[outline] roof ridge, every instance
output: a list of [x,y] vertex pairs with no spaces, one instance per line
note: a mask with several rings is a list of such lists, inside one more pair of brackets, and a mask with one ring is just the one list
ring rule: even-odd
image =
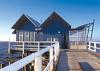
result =
[[29,17],[31,16],[25,15],[36,27],[38,25],[34,24],[34,23]]

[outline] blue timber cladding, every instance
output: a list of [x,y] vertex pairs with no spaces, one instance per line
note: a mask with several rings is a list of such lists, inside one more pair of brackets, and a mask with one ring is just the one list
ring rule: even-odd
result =
[[65,33],[70,30],[71,26],[61,17],[55,12],[53,12],[43,23],[41,26],[43,34],[44,33],[52,34]]
[[25,23],[23,26],[18,29],[18,30],[23,31],[29,31],[27,32],[31,31],[35,31],[35,28],[32,23],[28,22],[30,23]]
[[43,33],[52,34],[65,33],[66,33],[70,30],[67,28],[66,29],[58,19],[57,21],[53,21],[45,28],[43,28]]

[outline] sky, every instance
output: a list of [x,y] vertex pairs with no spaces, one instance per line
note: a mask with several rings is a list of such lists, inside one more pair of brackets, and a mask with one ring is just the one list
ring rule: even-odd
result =
[[30,16],[34,19],[41,23],[54,11],[56,12],[62,17],[71,25],[73,26],[71,27],[76,27],[82,25],[82,24],[86,24],[93,21],[93,19],[95,19],[95,23],[93,37],[94,40],[100,40],[100,35],[99,31],[100,27],[100,0],[0,0],[0,41],[5,41],[9,40],[9,37],[11,37],[11,40],[15,40],[15,35],[12,35],[12,31],[13,31],[11,28],[16,22],[22,14],[26,14]]

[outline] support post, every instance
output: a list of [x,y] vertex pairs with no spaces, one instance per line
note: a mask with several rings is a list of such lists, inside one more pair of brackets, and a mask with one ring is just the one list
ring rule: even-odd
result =
[[97,49],[96,44],[96,42],[94,42],[94,48],[93,46],[95,53],[96,51],[96,47]]
[[35,69],[34,67],[35,71],[42,71],[42,57],[40,56],[36,58],[35,61]]
[[89,39],[89,31],[90,27],[89,29],[90,25],[90,23],[87,29],[87,36],[86,40],[88,43]]
[[35,31],[34,33],[34,44],[35,42]]
[[[41,55],[35,59],[35,69],[34,67],[35,71],[42,71],[42,55],[38,54]],[[38,41],[38,53],[40,49],[40,43]]]
[[93,33],[94,25],[95,19],[94,19],[92,24],[92,28],[91,33],[90,42],[92,39]]
[[54,39],[55,44],[54,47],[54,53],[55,55],[54,60],[56,63],[57,59],[57,45],[55,37]]
[[51,38],[51,46],[52,44],[52,36]]
[[2,69],[2,64],[0,64],[0,69]]
[[24,52],[25,44],[23,40],[22,44],[23,42],[23,49],[22,53],[24,56],[25,50]]
[[53,60],[52,60],[53,58],[53,48],[51,46],[50,51],[50,61],[52,61],[52,62],[51,62],[49,71],[52,71],[53,70]]
[[57,42],[57,47],[56,45],[57,50],[56,48],[57,52],[57,57],[59,54],[60,49],[59,42]]
[[40,51],[40,42],[38,42],[38,51]]
[[90,51],[91,43],[91,42],[89,40],[88,47],[90,48],[88,48]]
[[9,36],[8,48],[8,54],[10,54],[10,38]]
[[34,71],[34,60],[31,64],[31,71]]

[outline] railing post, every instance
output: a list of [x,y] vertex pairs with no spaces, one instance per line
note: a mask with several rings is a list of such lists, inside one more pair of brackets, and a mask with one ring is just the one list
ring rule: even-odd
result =
[[55,55],[54,60],[56,63],[57,59],[57,44],[55,38],[54,39],[55,44],[54,47],[54,53]]
[[53,60],[52,60],[53,58],[53,47],[51,47],[50,50],[50,61],[52,61],[52,62],[51,62],[49,71],[52,71],[53,70]]
[[96,44],[98,43],[94,42],[94,48],[93,46],[95,53],[96,51]]
[[8,48],[8,52],[10,55],[10,38],[9,36]]
[[56,46],[57,50],[57,57],[59,54],[60,48],[59,43],[58,41],[57,44],[57,48]]
[[91,44],[90,40],[88,45],[89,49],[90,51]]
[[2,64],[0,64],[0,69],[2,69]]
[[24,52],[25,44],[23,40],[22,45],[23,43],[23,49],[22,53],[24,56],[25,50]]
[[[35,69],[34,67],[35,71],[42,71],[42,55],[38,54],[41,55],[35,59]],[[40,43],[38,41],[38,52],[40,49]]]

